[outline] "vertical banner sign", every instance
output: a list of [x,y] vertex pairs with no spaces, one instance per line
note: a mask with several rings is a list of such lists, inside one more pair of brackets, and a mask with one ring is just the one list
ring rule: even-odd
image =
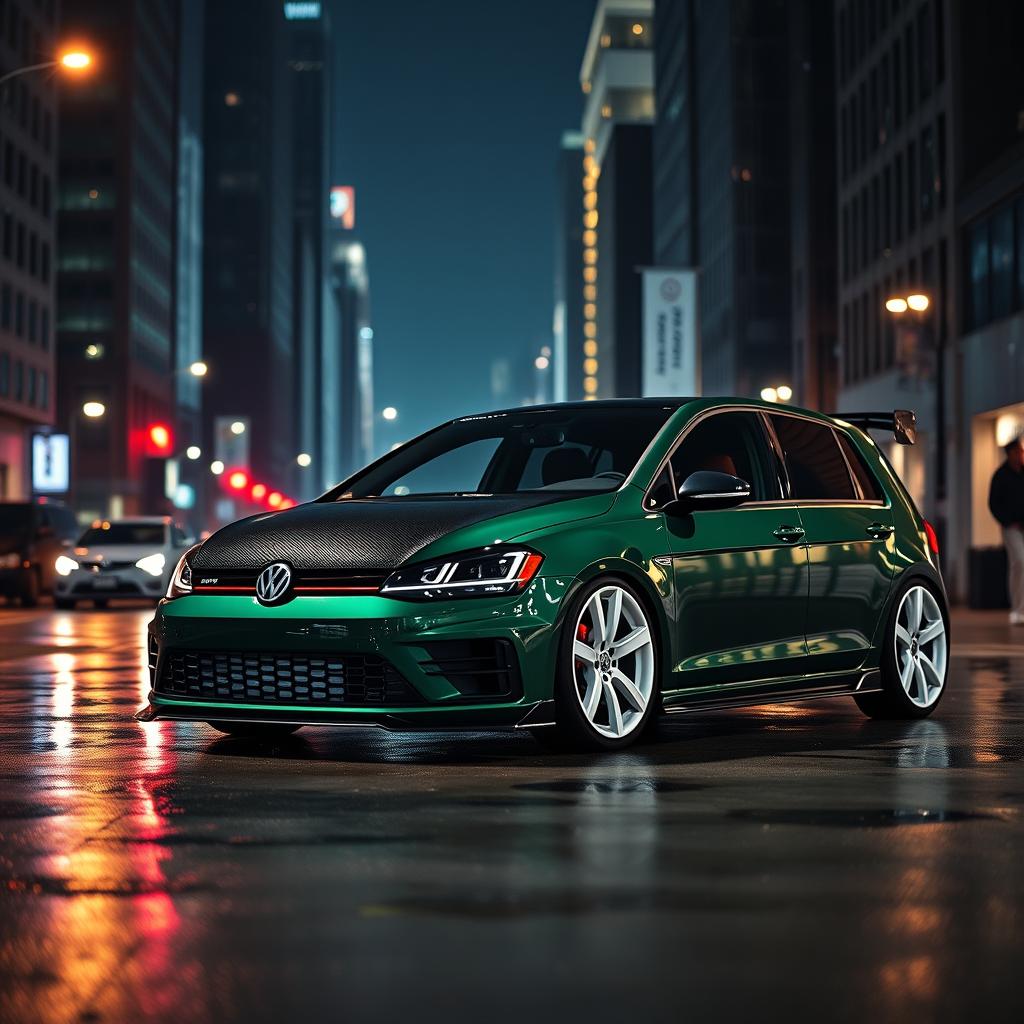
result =
[[643,333],[642,356],[642,393],[644,397],[696,396],[700,394],[700,371],[697,296],[697,271],[688,269],[643,268]]
[[55,494],[66,493],[69,489],[70,447],[68,434],[34,434],[32,438],[32,491],[38,494]]

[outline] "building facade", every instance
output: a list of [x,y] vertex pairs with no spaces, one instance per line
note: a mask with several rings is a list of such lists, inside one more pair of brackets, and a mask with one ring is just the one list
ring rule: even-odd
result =
[[[31,496],[30,441],[33,432],[53,424],[55,409],[54,261],[56,210],[57,83],[52,72],[34,72],[0,84],[0,371],[0,501]],[[0,8],[0,64],[3,74],[52,57],[57,45],[57,4],[10,0]]]
[[177,148],[176,70],[178,18],[174,0],[113,0],[100,6],[83,0],[64,0],[62,29],[70,38],[103,39],[103,53],[90,77],[61,87],[58,212],[60,245],[57,267],[58,423],[71,434],[72,497],[80,516],[113,516],[166,510],[163,474],[149,443],[149,428],[155,424],[173,427],[175,399],[173,385]]
[[322,339],[326,337],[324,319],[328,285],[327,234],[332,115],[330,26],[326,4],[288,2],[283,4],[288,38],[288,64],[293,142],[292,184],[294,208],[292,329],[296,359],[295,379],[295,433],[297,450],[311,457],[310,467],[294,467],[296,493],[303,497],[313,497],[320,490],[314,486],[318,473],[306,471],[322,462],[323,405],[321,384],[325,360],[332,356],[323,351]]
[[598,0],[580,74],[581,86],[586,97],[582,125],[584,138],[582,295],[583,299],[583,393],[585,398],[633,396],[641,393],[642,278],[639,270],[652,262],[652,125],[654,121],[653,0]]
[[[957,320],[955,288],[955,203],[949,153],[953,116],[953,86],[950,72],[950,0],[882,5],[838,0],[835,6],[838,147],[837,158],[840,235],[839,260],[839,410],[913,408],[918,416],[919,442],[913,449],[890,445],[892,462],[916,500],[944,536],[946,520],[946,447],[949,440],[943,385],[948,372],[946,352]],[[904,303],[909,295],[924,295],[928,308],[915,310]]]
[[757,395],[763,388],[787,384],[792,374],[790,303],[789,5],[782,0],[658,0],[655,27],[655,59],[659,117],[655,127],[654,256],[657,265],[698,267],[702,386],[705,394]]
[[561,138],[556,168],[557,191],[555,261],[554,311],[552,328],[553,344],[553,400],[558,401],[577,401],[583,399],[584,323],[584,304],[580,273],[583,266],[584,230],[582,217],[584,137],[579,131],[566,131]]
[[[279,0],[221,0],[207,6],[204,70],[204,186],[203,335],[211,372],[204,388],[205,449],[209,456],[249,472],[269,487],[287,492],[292,485],[298,448],[295,434],[294,281],[293,155],[287,21]],[[232,518],[238,510],[224,494],[212,505],[218,519]],[[224,423],[241,425],[241,432],[225,432]]]

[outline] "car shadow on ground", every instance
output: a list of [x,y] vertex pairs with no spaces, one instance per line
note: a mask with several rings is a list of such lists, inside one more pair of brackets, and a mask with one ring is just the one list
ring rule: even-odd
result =
[[622,751],[591,753],[551,752],[529,734],[502,732],[388,732],[382,729],[308,727],[289,737],[269,739],[234,737],[216,738],[202,749],[207,756],[252,759],[279,759],[354,765],[378,764],[462,767],[583,767],[610,762],[648,767],[735,762],[753,758],[806,756],[875,762],[882,766],[941,766],[955,760],[940,718],[911,722],[874,721],[804,704],[794,722],[794,705],[783,708],[756,708],[659,722],[654,730],[637,744]]

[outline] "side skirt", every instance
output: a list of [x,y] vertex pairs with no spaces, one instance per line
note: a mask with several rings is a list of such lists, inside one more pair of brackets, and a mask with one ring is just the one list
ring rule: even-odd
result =
[[807,685],[799,686],[799,679],[794,679],[792,688],[779,689],[780,680],[775,680],[770,689],[762,684],[743,687],[742,692],[709,692],[691,697],[684,695],[673,698],[673,703],[662,710],[666,715],[773,704],[786,704],[795,702],[879,691],[881,687],[880,672],[876,669],[827,677],[814,683],[804,678]]

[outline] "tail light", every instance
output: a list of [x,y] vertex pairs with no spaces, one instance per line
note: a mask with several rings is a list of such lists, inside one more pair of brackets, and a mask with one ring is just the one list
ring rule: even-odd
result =
[[939,555],[939,544],[937,534],[931,523],[925,520],[923,525],[929,548],[933,554]]

